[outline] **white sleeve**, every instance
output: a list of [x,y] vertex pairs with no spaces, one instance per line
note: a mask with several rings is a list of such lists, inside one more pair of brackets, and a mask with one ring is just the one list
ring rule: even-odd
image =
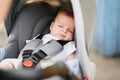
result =
[[62,51],[55,56],[51,58],[52,60],[56,62],[59,61],[65,61],[66,58],[75,51],[76,51],[76,49],[73,41],[72,41],[70,42],[69,42],[62,47],[64,47],[63,51]]
[[65,61],[65,63],[68,68],[77,78],[81,79],[82,77],[81,71],[80,64],[78,59],[73,59]]
[[68,42],[68,43],[64,45],[65,54],[66,56],[64,57],[67,57],[75,51],[76,51],[75,45],[74,41],[72,41]]

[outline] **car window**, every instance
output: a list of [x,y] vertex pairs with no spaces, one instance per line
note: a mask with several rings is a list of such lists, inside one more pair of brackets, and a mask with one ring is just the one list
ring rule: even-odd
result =
[[0,0],[0,48],[3,47],[4,44],[6,40],[7,35],[6,32],[4,24],[4,21],[10,9],[11,4],[12,2],[12,0],[5,0],[7,1],[3,0]]
[[4,24],[2,21],[0,24],[0,47],[1,49],[6,41],[7,35]]

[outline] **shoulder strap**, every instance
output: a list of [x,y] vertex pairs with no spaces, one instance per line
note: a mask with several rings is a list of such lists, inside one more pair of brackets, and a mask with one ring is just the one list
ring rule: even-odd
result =
[[41,39],[42,38],[44,34],[40,34],[36,36],[36,39]]

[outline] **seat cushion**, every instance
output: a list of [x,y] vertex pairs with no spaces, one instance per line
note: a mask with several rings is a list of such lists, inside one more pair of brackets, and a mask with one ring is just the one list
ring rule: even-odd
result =
[[4,58],[12,58],[17,57],[20,51],[24,46],[25,45],[25,41],[30,39],[34,37],[35,36],[40,33],[40,34],[44,34],[49,32],[49,27],[52,20],[56,13],[53,7],[50,5],[44,2],[35,2],[33,3],[27,4],[18,12],[16,16],[17,16],[15,21],[13,25],[13,28],[7,40],[6,44],[4,48],[5,48],[5,54]]

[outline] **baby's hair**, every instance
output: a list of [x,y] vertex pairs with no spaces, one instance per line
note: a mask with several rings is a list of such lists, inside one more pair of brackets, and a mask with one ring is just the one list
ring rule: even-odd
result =
[[56,18],[59,14],[63,14],[67,16],[72,17],[74,18],[73,13],[73,11],[71,7],[67,7],[65,8],[61,8],[58,12],[56,16],[53,20],[54,22]]
[[62,13],[63,13],[68,16],[73,17],[73,13],[72,9],[68,7],[69,8],[63,8],[59,10],[58,15]]

